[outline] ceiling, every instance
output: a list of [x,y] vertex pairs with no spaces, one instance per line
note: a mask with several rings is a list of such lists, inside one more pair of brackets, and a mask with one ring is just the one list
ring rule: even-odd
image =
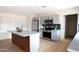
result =
[[13,13],[14,14],[27,15],[52,15],[55,14],[53,15],[58,14],[59,10],[63,9],[65,8],[60,8],[49,6],[0,6],[0,12]]
[[[12,0],[6,1],[8,0],[2,1],[4,0],[0,1],[0,12],[12,13],[16,14],[25,15],[51,15],[55,14],[53,15],[58,14],[58,11],[59,13],[61,9],[62,10],[66,8],[71,8],[72,7],[79,6],[79,0],[72,0],[74,1],[70,0]],[[42,7],[42,6],[46,6],[47,7]]]

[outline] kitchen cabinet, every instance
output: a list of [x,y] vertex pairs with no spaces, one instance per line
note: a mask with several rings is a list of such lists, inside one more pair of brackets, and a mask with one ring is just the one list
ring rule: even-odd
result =
[[12,43],[19,47],[21,50],[29,52],[30,50],[30,43],[29,36],[25,37],[20,36],[16,34],[12,33]]
[[51,39],[56,41],[59,40],[60,40],[60,30],[52,30]]

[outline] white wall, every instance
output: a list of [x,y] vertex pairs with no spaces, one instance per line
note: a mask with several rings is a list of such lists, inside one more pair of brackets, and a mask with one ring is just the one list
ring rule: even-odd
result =
[[33,15],[27,15],[27,31],[32,31],[32,23],[33,17],[36,17]]
[[27,24],[26,16],[18,15],[13,14],[3,13],[0,12],[0,32],[5,32],[9,30],[15,30],[17,26],[18,27],[21,27],[19,26],[23,25],[23,28],[26,29],[26,22]]
[[[27,16],[13,14],[0,12],[0,38],[3,39],[4,39],[4,38],[9,36],[10,35],[6,33],[11,30],[15,30],[17,26],[18,27],[23,26],[23,30],[30,31],[31,31],[31,24],[32,26],[31,22],[33,17],[33,15],[25,15]],[[5,36],[5,34],[6,34],[6,35]]]

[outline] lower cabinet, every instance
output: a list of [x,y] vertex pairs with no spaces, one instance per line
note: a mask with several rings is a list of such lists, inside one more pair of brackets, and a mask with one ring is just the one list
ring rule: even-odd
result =
[[19,48],[24,51],[25,51],[29,52],[30,50],[30,41],[29,36],[25,37],[20,36],[16,34],[12,33],[12,43],[14,44]]
[[51,39],[56,41],[59,40],[60,40],[60,30],[53,30],[51,35]]

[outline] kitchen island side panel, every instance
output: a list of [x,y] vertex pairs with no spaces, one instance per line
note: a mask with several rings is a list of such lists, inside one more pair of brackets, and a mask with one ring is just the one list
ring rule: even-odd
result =
[[17,47],[26,52],[30,52],[30,41],[29,36],[23,37],[16,34],[12,33],[12,43],[16,45]]

